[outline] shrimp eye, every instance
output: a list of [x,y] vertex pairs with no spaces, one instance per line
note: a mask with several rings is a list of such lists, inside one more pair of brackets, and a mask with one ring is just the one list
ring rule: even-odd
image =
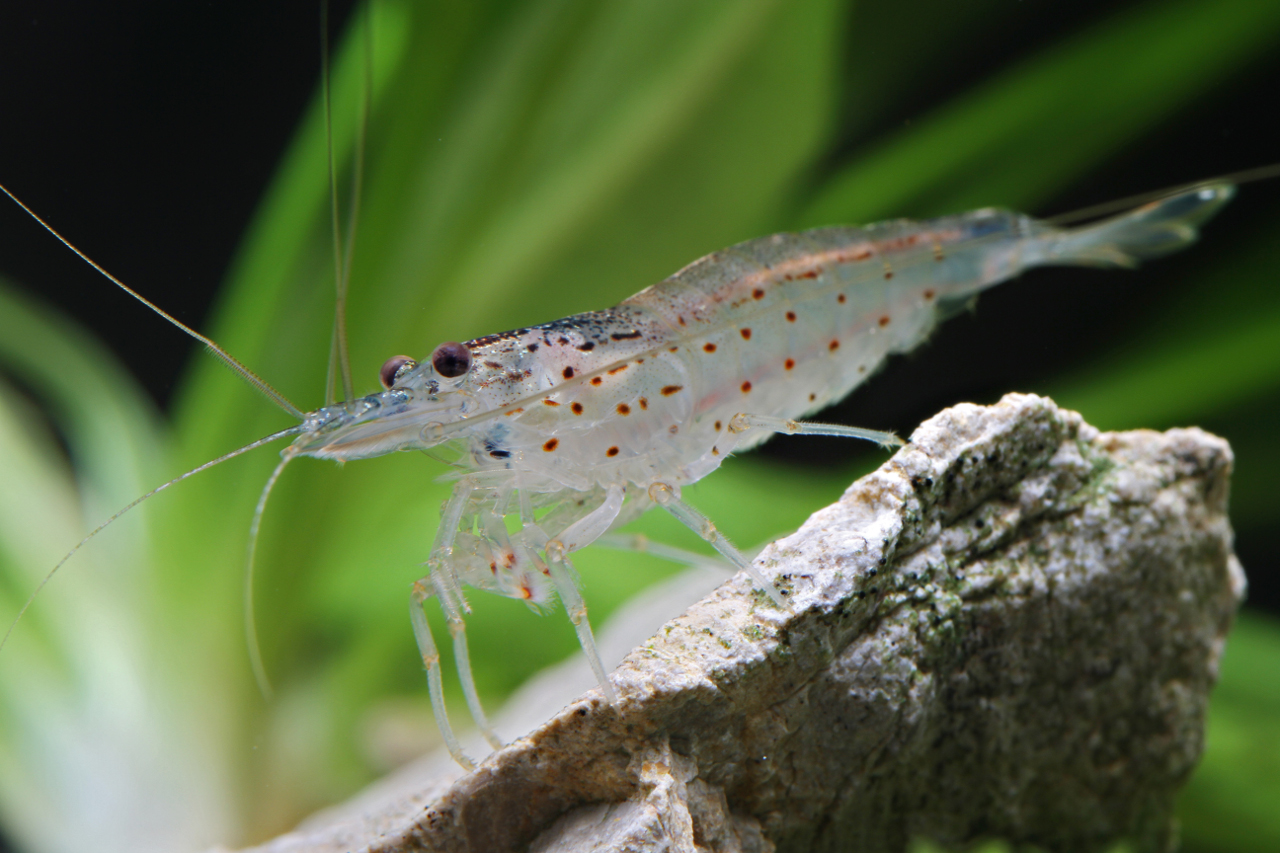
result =
[[397,355],[387,360],[382,366],[379,373],[380,381],[384,388],[389,389],[393,387],[397,379],[402,372],[409,370],[416,366],[416,362],[410,357],[402,355]]
[[442,377],[449,378],[454,378],[464,375],[470,368],[472,361],[471,353],[467,347],[462,344],[454,342],[445,342],[436,347],[431,356],[431,361],[436,373]]

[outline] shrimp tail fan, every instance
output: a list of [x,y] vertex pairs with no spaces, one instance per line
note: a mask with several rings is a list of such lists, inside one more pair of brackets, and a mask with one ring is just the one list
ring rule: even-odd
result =
[[1086,225],[1063,229],[1052,228],[1037,239],[1041,254],[1038,263],[1133,267],[1143,261],[1163,256],[1185,248],[1198,239],[1199,227],[1214,215],[1234,195],[1235,186],[1225,183],[1201,185],[1148,203],[1116,216]]

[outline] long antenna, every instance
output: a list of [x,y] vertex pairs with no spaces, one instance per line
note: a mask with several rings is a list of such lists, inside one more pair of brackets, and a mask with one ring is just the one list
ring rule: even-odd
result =
[[1203,188],[1224,184],[1240,185],[1280,177],[1280,162],[1230,173],[1150,192],[1143,193],[1094,205],[1048,218],[1043,221],[1056,225],[1066,225],[1137,207],[1143,204]]
[[[345,299],[350,283],[355,241],[362,201],[367,139],[373,95],[373,22],[370,2],[366,2],[362,8],[364,16],[362,47],[364,69],[361,104],[361,112],[354,153],[354,166],[351,193],[351,209],[348,223],[342,280],[343,310],[345,315]],[[350,376],[350,367],[348,362],[344,368],[346,374]],[[345,332],[345,316],[343,326]]]
[[52,235],[78,256],[110,281],[160,316],[193,338],[205,345],[210,352],[227,366],[279,407],[298,420],[305,420],[305,415],[301,410],[265,381],[207,337],[199,333],[174,317],[124,283],[80,250],[4,186],[0,184],[0,190]]
[[57,571],[84,545],[125,514],[149,498],[188,478],[217,465],[281,438],[297,435],[305,431],[305,425],[298,425],[264,437],[202,464],[155,488],[128,504],[95,528],[75,545],[46,575],[29,597],[12,621],[0,641],[0,650],[4,647],[17,624],[42,590],[49,582]]
[[350,371],[345,314],[347,287],[345,273],[347,266],[343,258],[343,238],[340,219],[333,137],[329,35],[329,3],[324,0],[321,10],[322,83],[326,133],[326,145],[330,190],[332,236],[336,293],[334,326],[331,347],[329,374],[326,383],[326,403],[334,403],[334,362],[336,358],[344,400],[353,399],[353,385]]
[[256,552],[261,522],[269,496],[285,467],[294,457],[286,451],[284,457],[277,465],[265,484],[255,508],[250,528],[244,583],[244,605],[245,635],[253,673],[260,692],[264,698],[269,701],[272,695],[272,689],[266,672],[256,628],[256,620],[253,595]]

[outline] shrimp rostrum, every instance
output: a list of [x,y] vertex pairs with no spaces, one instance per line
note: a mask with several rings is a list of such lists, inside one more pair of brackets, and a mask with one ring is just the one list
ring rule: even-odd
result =
[[[464,626],[464,584],[539,605],[559,595],[607,700],[615,694],[597,654],[570,554],[658,504],[706,540],[785,608],[785,598],[699,512],[681,499],[681,489],[713,472],[731,452],[752,448],[776,433],[846,434],[891,446],[902,443],[890,433],[797,420],[846,396],[892,353],[910,350],[924,339],[938,321],[988,287],[1038,265],[1127,266],[1177,250],[1196,239],[1197,227],[1233,195],[1229,184],[1209,184],[1153,202],[1110,219],[1078,228],[1061,228],[1018,214],[991,208],[923,222],[894,221],[863,227],[834,227],[755,239],[705,257],[614,307],[460,343],[443,343],[422,363],[400,355],[387,361],[380,375],[386,391],[310,413],[284,455],[350,460],[411,448],[456,453],[457,478],[429,554],[427,575],[412,588],[411,613],[437,720],[454,759],[470,767],[446,719],[438,653],[421,606],[436,597],[448,621],[465,698],[476,722],[492,745],[501,745],[484,717],[471,676]],[[516,533],[508,533],[507,516],[519,517]]]
[[780,609],[787,600],[700,512],[682,499],[682,489],[715,471],[729,454],[756,446],[776,433],[840,435],[871,440],[888,447],[903,443],[892,433],[799,420],[846,396],[891,354],[915,348],[942,319],[985,289],[1038,265],[1129,266],[1182,248],[1195,240],[1198,227],[1231,198],[1235,188],[1222,180],[1175,192],[1109,219],[1069,228],[995,208],[920,222],[901,220],[860,227],[835,227],[758,238],[705,257],[614,307],[468,341],[442,343],[422,362],[396,355],[381,367],[382,392],[303,413],[210,341],[187,328],[97,266],[108,278],[200,341],[302,423],[227,454],[165,484],[122,510],[204,469],[278,438],[293,437],[260,498],[249,536],[254,539],[269,490],[289,461],[300,456],[347,461],[418,448],[453,461],[455,481],[427,559],[428,574],[413,585],[410,612],[436,718],[450,754],[465,767],[472,766],[447,722],[439,655],[423,609],[428,599],[438,600],[451,633],[461,686],[472,716],[491,746],[502,745],[484,715],[472,677],[465,631],[465,585],[540,605],[560,598],[607,701],[617,698],[596,650],[571,555],[656,505],[671,513],[752,578]]

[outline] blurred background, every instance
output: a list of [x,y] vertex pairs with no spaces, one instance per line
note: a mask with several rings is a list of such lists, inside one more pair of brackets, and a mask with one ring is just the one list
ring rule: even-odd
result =
[[[363,91],[373,93],[349,319],[357,393],[373,391],[384,358],[613,304],[707,252],[772,231],[1005,206],[1046,215],[1280,160],[1280,130],[1273,105],[1280,78],[1280,3],[1268,0],[728,2],[376,2],[331,2],[335,154],[347,210]],[[66,564],[0,652],[0,844],[8,850],[180,850],[265,839],[433,745],[435,733],[405,611],[408,584],[420,575],[443,495],[437,462],[404,454],[344,467],[294,464],[274,494],[264,522],[255,595],[263,654],[277,692],[269,703],[254,688],[243,637],[242,569],[251,509],[276,457],[263,450],[185,483],[125,517]],[[334,288],[324,124],[317,96],[321,45],[319,3],[11,2],[0,9],[0,180],[89,255],[176,316],[214,338],[305,409],[322,403]],[[1280,261],[1272,247],[1280,216],[1280,182],[1247,185],[1192,249],[1134,272],[1042,269],[991,292],[914,354],[898,358],[824,418],[904,433],[947,404],[992,401],[1013,390],[1048,394],[1104,429],[1198,425],[1229,438],[1238,456],[1231,511],[1251,588],[1214,697],[1205,758],[1180,803],[1185,851],[1280,849],[1280,542],[1271,485],[1280,474]],[[90,529],[159,482],[290,422],[170,327],[122,295],[10,205],[0,215],[0,617],[7,622],[50,567]],[[884,456],[843,441],[793,437],[733,460],[687,494],[732,537],[747,546],[792,529]],[[568,620],[478,593],[469,624],[480,689],[493,706],[534,671],[576,651]],[[579,561],[594,622],[676,568],[642,557],[587,551]],[[639,528],[674,544],[699,547],[673,525],[652,517]]]

